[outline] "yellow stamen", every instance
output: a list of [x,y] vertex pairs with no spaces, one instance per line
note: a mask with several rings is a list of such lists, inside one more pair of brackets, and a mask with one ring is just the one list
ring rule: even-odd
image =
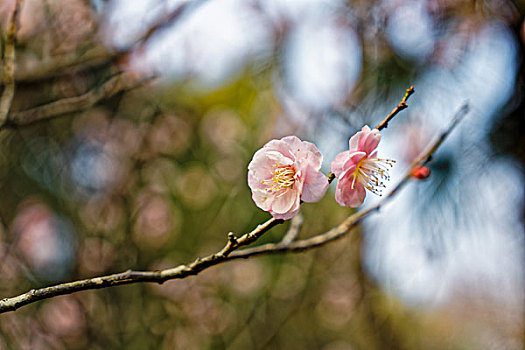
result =
[[391,159],[371,158],[364,157],[359,161],[352,175],[354,176],[351,187],[353,190],[356,181],[362,184],[367,189],[373,193],[380,196],[382,195],[382,189],[386,187],[383,181],[390,181],[390,176],[388,172],[389,167],[393,167],[393,165],[396,161]]
[[268,186],[265,190],[269,192],[276,192],[288,188],[293,188],[295,181],[295,169],[291,166],[280,166],[278,162],[271,167],[275,167],[276,169],[272,171],[270,169],[269,173],[273,176],[269,179],[263,180],[260,182]]

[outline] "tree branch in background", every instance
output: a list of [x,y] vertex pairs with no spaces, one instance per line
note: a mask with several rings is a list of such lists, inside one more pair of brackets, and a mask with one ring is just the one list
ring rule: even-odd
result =
[[9,19],[4,45],[4,52],[2,66],[2,76],[3,92],[0,101],[0,127],[6,122],[13,100],[15,89],[15,56],[16,58],[15,50],[16,38],[18,26],[18,16],[21,4],[21,0],[15,0],[13,11]]
[[118,62],[134,52],[142,49],[145,45],[158,31],[175,24],[187,14],[197,9],[209,0],[197,0],[184,2],[170,12],[160,18],[148,28],[128,47],[118,50],[113,50],[109,49],[100,43],[91,43],[81,47],[81,49],[56,57],[51,60],[45,60],[35,64],[32,62],[26,66],[22,65],[22,69],[18,69],[15,75],[15,80],[25,82],[45,79],[59,75],[68,74],[91,67],[111,62]]
[[[137,46],[142,47],[157,31],[167,27],[173,24],[181,18],[188,11],[194,10],[207,2],[209,0],[195,0],[193,1],[187,1],[183,3],[174,10],[161,18],[155,23],[139,37],[133,45],[133,46]],[[129,49],[125,51],[129,51],[133,48],[129,48]]]
[[36,68],[28,69],[17,73],[15,78],[14,61],[14,45],[16,37],[16,20],[21,0],[17,0],[7,35],[5,48],[4,69],[0,73],[5,86],[3,95],[0,101],[0,129],[5,125],[15,125],[20,126],[66,114],[76,112],[91,107],[101,101],[110,97],[119,92],[125,91],[139,87],[150,79],[139,79],[131,72],[120,73],[107,81],[103,85],[77,97],[66,98],[27,110],[9,114],[14,92],[15,79],[28,80],[47,78],[57,73],[69,72],[105,62],[116,61],[136,50],[140,50],[151,37],[160,30],[174,24],[187,13],[196,9],[201,5],[207,2],[207,0],[201,0],[183,3],[175,9],[161,18],[136,39],[134,44],[124,50],[111,53],[106,51],[99,46],[95,46],[84,54],[79,55],[76,53],[62,57],[52,62],[44,62]]
[[132,72],[126,72],[118,74],[107,81],[103,84],[82,95],[74,97],[62,99],[48,104],[12,114],[6,121],[6,125],[25,125],[65,114],[83,110],[93,106],[102,100],[106,99],[118,93],[136,88],[141,86],[152,78],[141,79],[137,78],[136,74]]
[[302,215],[303,214],[299,213],[294,217],[292,218],[290,222],[290,226],[287,232],[283,237],[281,241],[282,244],[289,244],[294,241],[297,237],[299,233],[302,226],[304,220]]
[[[232,260],[260,255],[291,252],[300,252],[322,246],[344,236],[367,216],[378,210],[395,196],[394,195],[411,179],[412,168],[428,162],[432,154],[443,142],[446,138],[468,112],[468,105],[464,104],[456,114],[448,128],[443,131],[412,163],[402,179],[378,204],[358,212],[350,216],[338,226],[328,231],[303,240],[293,242],[293,237],[299,232],[300,220],[293,223],[291,229],[292,233],[284,237],[280,243],[262,245],[257,247],[237,250],[237,248],[253,243],[266,232],[284,221],[273,218],[237,239],[232,232],[228,234],[228,241],[222,250],[216,253],[202,258],[198,258],[190,264],[159,271],[133,271],[129,270],[123,273],[66,283],[30,291],[15,297],[0,300],[0,313],[13,311],[23,306],[41,300],[84,290],[105,288],[112,286],[142,282],[152,282],[161,283],[173,279],[181,279],[192,275],[196,275],[207,268]],[[297,233],[292,231],[297,229]]]

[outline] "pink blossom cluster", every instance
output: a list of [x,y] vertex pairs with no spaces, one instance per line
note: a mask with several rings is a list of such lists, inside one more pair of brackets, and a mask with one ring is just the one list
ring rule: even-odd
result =
[[[316,202],[324,196],[329,184],[328,177],[320,171],[323,159],[322,155],[314,144],[301,140],[295,136],[289,136],[278,140],[271,140],[256,152],[248,167],[248,183],[252,191],[252,198],[258,207],[268,212],[276,219],[290,219],[298,213],[301,202]],[[371,130],[367,125],[349,139],[349,150],[338,154],[331,165],[331,171],[338,180],[335,198],[341,206],[358,207],[363,203],[366,195],[365,188],[377,195],[381,195],[381,189],[385,187],[384,180],[389,180],[388,168],[392,166],[395,160],[377,158],[376,150],[381,138],[381,133],[376,129]]]

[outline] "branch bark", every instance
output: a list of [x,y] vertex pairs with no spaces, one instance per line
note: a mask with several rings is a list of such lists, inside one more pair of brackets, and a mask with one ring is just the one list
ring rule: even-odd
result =
[[5,39],[2,75],[2,83],[4,87],[2,95],[0,99],[0,128],[6,121],[10,111],[15,91],[15,64],[16,52],[15,48],[18,23],[18,16],[21,4],[21,0],[15,0],[13,11],[10,16]]
[[84,290],[105,288],[112,286],[143,282],[151,282],[162,283],[168,280],[179,279],[195,275],[208,268],[231,260],[269,254],[301,252],[319,247],[343,237],[354,227],[373,212],[377,211],[394,197],[396,193],[410,181],[412,169],[416,166],[427,163],[432,155],[461,120],[468,113],[468,105],[464,104],[456,114],[449,126],[413,161],[400,182],[377,204],[353,214],[336,227],[328,231],[303,240],[294,241],[288,238],[274,244],[267,244],[252,248],[236,250],[240,247],[248,245],[254,242],[266,232],[283,221],[272,218],[260,225],[252,231],[236,239],[232,232],[228,234],[228,242],[219,252],[202,258],[198,258],[191,263],[160,271],[127,271],[122,273],[82,280],[29,291],[17,296],[0,300],[0,313],[4,313],[41,300],[61,295],[73,293]]
[[18,126],[30,124],[35,122],[48,119],[65,114],[80,111],[86,109],[95,105],[99,102],[121,92],[133,89],[142,86],[152,78],[138,79],[134,73],[130,72],[125,72],[116,75],[100,86],[93,89],[82,95],[63,99],[27,110],[11,114],[4,125],[16,125]]

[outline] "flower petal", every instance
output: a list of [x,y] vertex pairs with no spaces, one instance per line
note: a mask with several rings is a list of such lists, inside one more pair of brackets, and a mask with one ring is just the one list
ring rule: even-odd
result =
[[325,175],[317,170],[311,166],[309,166],[306,171],[306,174],[303,187],[301,198],[304,202],[316,202],[320,200],[324,195],[327,189],[329,184],[328,179]]
[[263,190],[268,186],[261,183],[262,179],[259,179],[255,177],[252,171],[248,171],[248,185],[252,191],[257,190]]
[[331,171],[335,174],[337,178],[342,178],[348,171],[353,172],[356,166],[361,159],[366,156],[366,153],[357,151],[352,152],[350,151],[344,151],[337,155],[333,162],[331,166]]
[[303,141],[301,140],[296,136],[292,135],[292,136],[283,137],[281,140],[281,141],[286,143],[294,150],[303,146]]
[[379,131],[380,130],[374,129],[368,133],[363,136],[360,141],[359,148],[359,150],[367,153],[368,154],[372,153],[377,147],[381,139],[381,135]]
[[303,140],[301,146],[294,150],[296,153],[297,158],[300,163],[305,165],[309,165],[318,170],[320,169],[323,161],[323,157],[321,153],[315,145],[311,143]]
[[[284,139],[280,139],[282,140],[272,140],[266,143],[260,151],[266,151],[264,152],[274,151],[279,153],[284,157],[289,158],[293,163],[295,160],[295,156],[292,150],[294,150],[293,149],[289,142],[284,141]],[[290,136],[288,137],[292,137],[296,138],[295,136]]]
[[278,214],[283,214],[291,210],[294,205],[296,201],[299,202],[299,192],[292,189],[287,189],[282,193],[276,196],[271,206],[272,211]]
[[357,152],[352,152],[350,153],[348,158],[342,168],[346,171],[348,171],[350,167],[355,167],[365,156],[366,158],[366,154],[365,152],[355,151]]
[[[360,182],[356,181],[354,183],[354,175],[349,175],[339,180],[336,188],[336,192],[335,197],[337,202],[342,206],[352,207],[356,207],[360,206],[363,202],[366,196],[365,188]],[[352,181],[354,184],[352,189]]]
[[271,173],[274,169],[275,164],[285,165],[289,165],[293,164],[293,160],[276,151],[267,150],[263,148],[257,151],[254,156],[252,160],[248,166],[248,170],[252,173],[253,178],[260,181],[272,177]]
[[299,208],[298,208],[295,210],[291,211],[284,214],[278,214],[271,211],[270,210],[270,214],[276,219],[279,219],[286,220],[290,219],[297,215],[298,211],[299,213]]
[[254,189],[252,187],[252,198],[257,206],[263,210],[268,211],[271,207],[274,200],[274,196],[269,196],[267,192],[262,190]]
[[332,162],[331,165],[331,172],[337,177],[339,177],[342,172],[344,171],[343,167],[352,152],[348,151],[344,151],[344,152],[339,153]]
[[347,177],[354,173],[356,166],[357,165],[353,164],[351,166],[341,173],[339,179],[344,179],[342,178]]
[[361,151],[360,147],[362,138],[366,136],[371,130],[367,125],[366,125],[362,127],[361,131],[358,132],[350,138],[349,143],[349,150],[352,151]]

